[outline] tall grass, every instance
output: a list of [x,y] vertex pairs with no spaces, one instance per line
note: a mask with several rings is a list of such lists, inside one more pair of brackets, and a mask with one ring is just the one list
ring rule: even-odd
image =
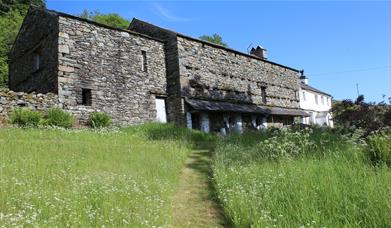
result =
[[226,215],[236,227],[297,227],[301,226],[322,227],[339,227],[343,226],[358,227],[366,226],[375,227],[391,227],[391,170],[385,166],[372,166],[359,146],[340,136],[326,130],[309,131],[301,132],[282,132],[258,134],[249,134],[242,136],[232,136],[221,140],[217,143],[213,168],[215,185],[218,197],[222,204]]
[[[175,127],[168,125],[164,126],[152,124],[140,127],[114,131],[87,131],[20,129],[0,129],[0,226],[8,227],[21,226],[56,227],[73,226],[80,227],[103,226],[123,227],[158,226],[170,225],[172,221],[171,214],[171,199],[185,160],[190,151],[190,147],[187,141],[176,140],[160,137],[156,134],[154,138],[149,136],[159,132],[164,135],[177,131]],[[187,133],[190,139],[192,134]]]

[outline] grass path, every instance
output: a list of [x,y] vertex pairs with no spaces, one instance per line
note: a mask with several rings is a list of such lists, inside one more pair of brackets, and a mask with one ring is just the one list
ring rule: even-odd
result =
[[212,191],[209,179],[210,173],[210,152],[207,150],[194,150],[192,154],[189,157],[183,170],[178,188],[174,198],[173,206],[174,218],[174,227],[224,227],[224,219],[217,204],[213,200]]

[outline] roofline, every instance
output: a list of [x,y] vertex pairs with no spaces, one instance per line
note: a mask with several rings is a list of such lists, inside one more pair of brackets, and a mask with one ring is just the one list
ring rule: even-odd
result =
[[207,41],[196,38],[179,33],[153,24],[139,19],[137,18],[133,18],[132,21],[137,20],[146,24],[157,27],[166,31],[174,34],[178,36],[198,42],[217,48],[221,49],[251,58],[258,60],[259,60],[275,65],[294,71],[298,73],[300,72],[300,70],[290,67],[281,64],[252,55],[242,52],[226,47]]
[[221,49],[241,55],[251,58],[269,63],[275,65],[291,70],[296,72],[299,73],[299,70],[294,68],[283,65],[269,60],[263,59],[259,57],[242,52],[226,47],[213,43],[192,37],[188,36],[183,34],[177,33],[177,36],[184,37],[182,38],[190,39],[194,41],[202,43],[213,47]]
[[44,11],[51,13],[57,14],[59,16],[65,17],[77,20],[91,24],[109,29],[127,33],[138,36],[153,40],[160,42],[164,44],[165,43],[163,40],[149,36],[144,34],[129,30],[125,29],[118,28],[107,25],[97,22],[87,19],[79,17],[73,15],[44,8],[38,7],[30,4],[29,11],[31,8]]
[[306,85],[310,88],[303,88],[302,84],[301,82],[300,87],[301,89],[305,90],[309,90],[313,92],[325,95],[332,97],[333,97],[332,95],[322,91],[315,89],[316,88],[311,89],[312,87],[308,85]]

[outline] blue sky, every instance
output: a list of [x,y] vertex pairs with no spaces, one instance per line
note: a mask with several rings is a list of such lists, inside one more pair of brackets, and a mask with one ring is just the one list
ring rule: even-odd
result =
[[136,18],[195,37],[207,34],[219,33],[231,48],[245,52],[250,44],[254,46],[261,45],[267,49],[269,60],[298,69],[304,69],[311,85],[332,94],[335,99],[353,99],[357,97],[356,84],[358,84],[359,92],[365,95],[367,101],[381,101],[383,94],[391,97],[391,1],[347,1],[343,2],[331,1],[224,1],[113,1],[107,1],[47,0],[47,8],[72,14],[79,14],[85,9],[92,11],[97,10],[103,13],[115,12],[129,19]]

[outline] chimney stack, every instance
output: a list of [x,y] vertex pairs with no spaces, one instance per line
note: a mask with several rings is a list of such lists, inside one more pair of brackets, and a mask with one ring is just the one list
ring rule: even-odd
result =
[[261,58],[263,59],[267,59],[267,50],[260,46],[255,47],[257,48],[252,48],[250,52],[250,54]]
[[301,70],[300,73],[301,74],[300,77],[301,83],[302,83],[306,85],[308,85],[308,79],[304,74],[304,70]]

